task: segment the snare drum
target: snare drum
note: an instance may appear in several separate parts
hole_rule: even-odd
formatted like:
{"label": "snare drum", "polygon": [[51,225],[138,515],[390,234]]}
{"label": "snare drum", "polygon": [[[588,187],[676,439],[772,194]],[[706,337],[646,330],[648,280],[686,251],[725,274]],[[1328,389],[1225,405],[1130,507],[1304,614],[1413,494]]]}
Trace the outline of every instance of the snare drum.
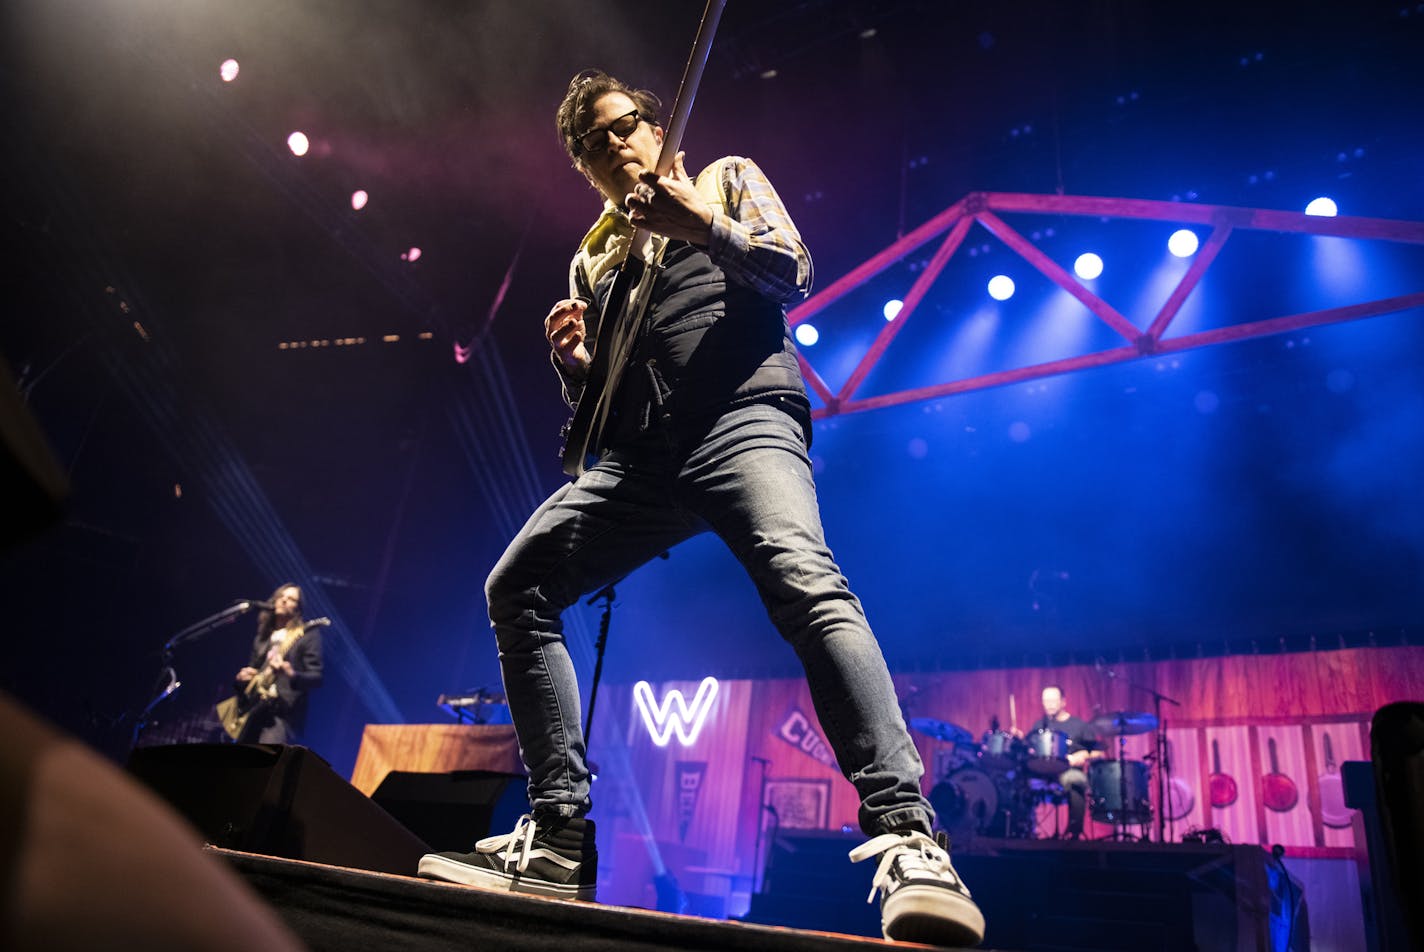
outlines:
{"label": "snare drum", "polygon": [[1012,770],[1019,766],[1023,752],[1023,743],[1007,731],[988,731],[983,736],[979,754],[980,763],[986,768],[1001,771]]}
{"label": "snare drum", "polygon": [[1027,768],[1034,773],[1055,776],[1068,769],[1069,737],[1065,732],[1040,729],[1028,735],[1026,739],[1028,750]]}
{"label": "snare drum", "polygon": [[1091,795],[1091,816],[1100,822],[1145,824],[1150,822],[1152,818],[1147,764],[1137,761],[1114,761],[1100,760],[1090,764],[1089,779]]}

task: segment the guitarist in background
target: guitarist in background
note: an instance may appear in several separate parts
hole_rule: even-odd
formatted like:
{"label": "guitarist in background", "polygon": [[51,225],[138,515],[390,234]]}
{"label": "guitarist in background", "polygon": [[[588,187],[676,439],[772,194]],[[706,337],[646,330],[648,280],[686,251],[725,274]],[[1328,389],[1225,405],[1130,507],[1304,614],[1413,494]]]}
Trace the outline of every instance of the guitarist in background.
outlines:
{"label": "guitarist in background", "polygon": [[[288,584],[279,587],[271,597],[272,609],[259,612],[250,663],[237,672],[235,683],[238,698],[253,703],[237,741],[270,744],[288,744],[298,742],[305,719],[307,696],[322,680],[323,657],[320,625],[303,628],[301,593],[299,586]],[[254,698],[248,690],[251,682],[270,667],[271,686],[264,697]]]}
{"label": "guitarist in background", "polygon": [[573,164],[603,198],[602,212],[572,261],[569,296],[552,307],[544,326],[569,404],[581,399],[613,280],[638,225],[652,232],[660,246],[651,298],[591,468],[547,499],[512,542],[485,585],[506,691],[529,780],[531,811],[510,834],[481,839],[472,852],[429,854],[419,864],[420,875],[473,885],[567,898],[594,899],[597,859],[578,689],[560,615],[585,593],[596,591],[682,540],[709,529],[721,537],[754,581],[771,619],[802,661],[817,714],[838,762],[860,796],[859,821],[869,840],[851,852],[851,861],[873,859],[887,937],[961,946],[982,940],[984,918],[950,863],[946,843],[932,838],[932,809],[921,794],[922,764],[905,726],[881,650],[824,539],[809,459],[810,413],[784,308],[809,292],[813,265],[800,235],[767,178],[750,159],[728,156],[691,179],[679,154],[668,176],[654,172],[664,135],[658,98],[596,70],[573,78],[555,120]]}

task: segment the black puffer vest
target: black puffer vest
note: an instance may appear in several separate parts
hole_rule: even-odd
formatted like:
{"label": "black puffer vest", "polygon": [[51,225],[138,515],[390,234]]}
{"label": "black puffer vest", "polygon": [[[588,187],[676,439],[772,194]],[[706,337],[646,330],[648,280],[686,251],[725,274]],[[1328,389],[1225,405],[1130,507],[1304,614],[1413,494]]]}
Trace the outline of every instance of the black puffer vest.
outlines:
{"label": "black puffer vest", "polygon": [[[779,304],[729,280],[704,251],[684,241],[672,241],[663,254],[648,309],[628,367],[619,385],[605,443],[610,448],[660,426],[676,434],[734,406],[757,402],[777,403],[797,417],[810,441],[809,406],[785,312]],[[614,281],[611,273],[603,277],[594,293],[600,313]]]}

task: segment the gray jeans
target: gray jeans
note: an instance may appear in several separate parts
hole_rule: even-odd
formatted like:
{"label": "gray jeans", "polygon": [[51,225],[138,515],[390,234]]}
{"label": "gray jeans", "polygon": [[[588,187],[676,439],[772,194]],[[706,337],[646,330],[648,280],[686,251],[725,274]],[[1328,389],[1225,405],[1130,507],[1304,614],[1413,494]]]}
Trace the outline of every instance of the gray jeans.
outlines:
{"label": "gray jeans", "polygon": [[697,432],[673,436],[657,429],[609,453],[579,478],[555,492],[529,519],[493,570],[485,588],[508,700],[529,779],[533,810],[578,817],[591,807],[578,686],[564,636],[560,613],[586,593],[598,590],[679,542],[709,528],[722,539],[749,574],[775,626],[802,661],[817,716],[841,768],[860,796],[859,825],[870,835],[908,827],[929,831],[932,813],[919,788],[923,766],[905,726],[884,659],[862,611],[825,542],[801,425],[776,405],[754,404],[730,410]]}

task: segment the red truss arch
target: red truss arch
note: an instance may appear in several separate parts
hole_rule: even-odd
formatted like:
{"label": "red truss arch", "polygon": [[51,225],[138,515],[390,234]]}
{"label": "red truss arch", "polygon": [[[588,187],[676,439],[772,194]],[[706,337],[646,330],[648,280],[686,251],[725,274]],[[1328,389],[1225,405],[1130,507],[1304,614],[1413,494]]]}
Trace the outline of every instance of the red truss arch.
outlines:
{"label": "red truss arch", "polygon": [[[945,236],[904,297],[899,316],[884,326],[842,387],[834,392],[802,353],[801,365],[806,381],[825,404],[813,414],[820,418],[931,399],[1168,353],[1423,307],[1424,291],[1234,325],[1172,337],[1166,336],[1182,305],[1218,257],[1229,238],[1237,231],[1265,231],[1424,244],[1424,222],[1342,216],[1330,218],[1274,210],[1115,198],[978,192],[969,194],[803,302],[789,313],[792,326],[806,321],[933,239]],[[858,389],[960,247],[971,226],[977,221],[1021,258],[1083,304],[1124,339],[1125,345],[1051,361],[858,399]],[[1211,227],[1212,232],[1144,332],[1004,221],[1000,214],[1028,213],[1146,220]]]}

